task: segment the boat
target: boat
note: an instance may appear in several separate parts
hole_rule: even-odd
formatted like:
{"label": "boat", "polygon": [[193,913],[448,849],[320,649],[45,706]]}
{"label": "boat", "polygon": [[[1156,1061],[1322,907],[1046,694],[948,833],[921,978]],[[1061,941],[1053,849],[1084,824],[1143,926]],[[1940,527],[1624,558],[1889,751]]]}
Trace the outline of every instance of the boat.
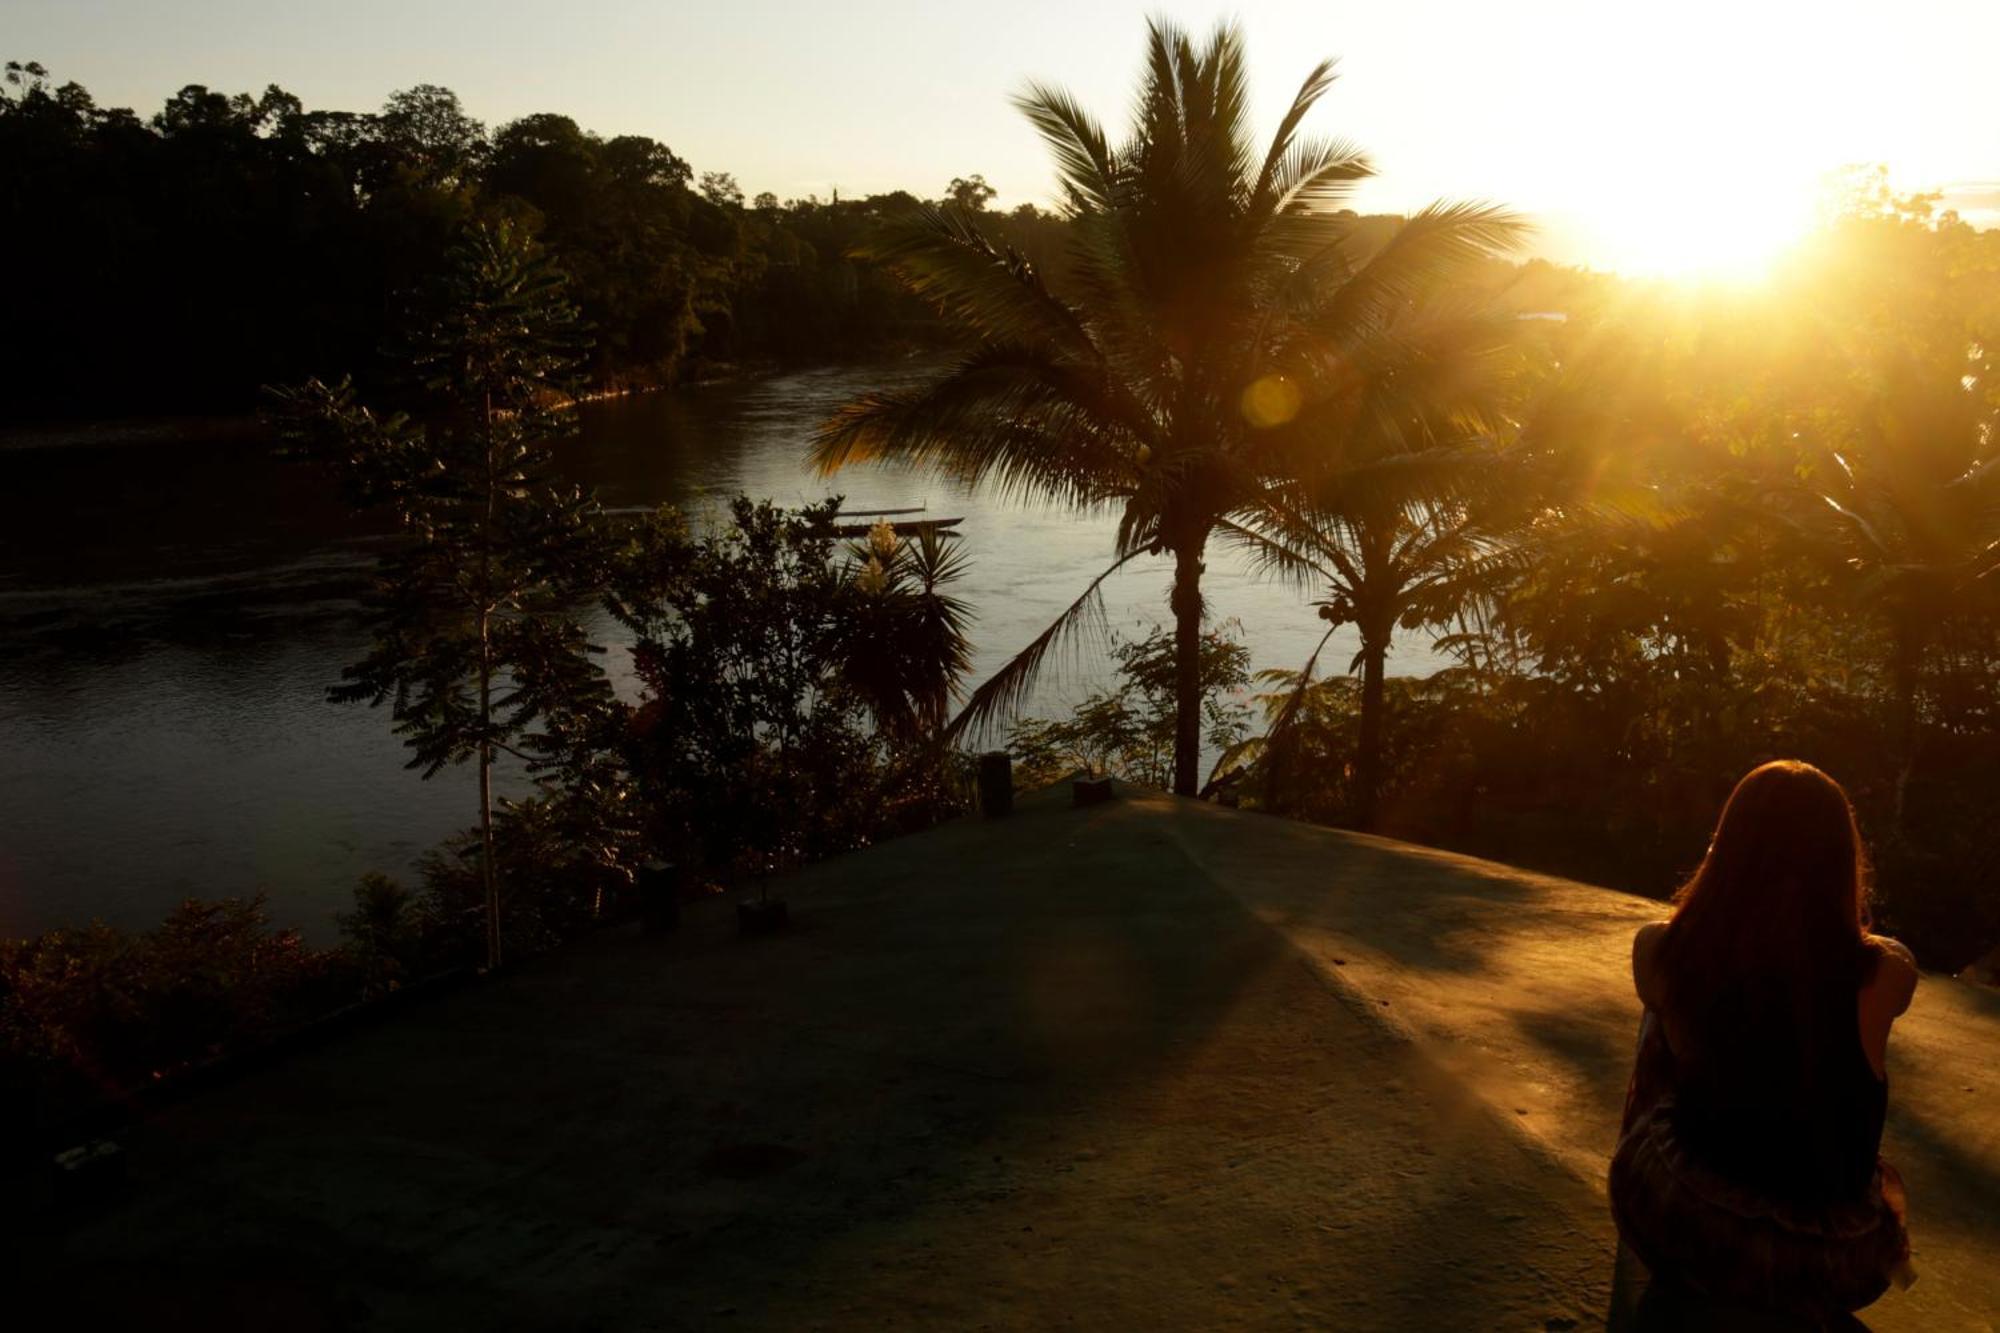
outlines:
{"label": "boat", "polygon": [[[899,538],[928,532],[946,531],[964,522],[962,517],[918,520],[894,523],[893,527]],[[866,537],[879,522],[884,521],[879,519],[871,522],[859,523],[837,523],[832,529],[835,536],[846,538]]]}
{"label": "boat", "polygon": [[833,531],[836,536],[844,538],[866,537],[878,523],[891,522],[899,537],[918,535],[928,532],[946,531],[964,522],[962,517],[930,519],[905,519],[898,521],[898,516],[928,513],[926,505],[917,507],[867,510],[842,509],[834,515],[836,521]]}

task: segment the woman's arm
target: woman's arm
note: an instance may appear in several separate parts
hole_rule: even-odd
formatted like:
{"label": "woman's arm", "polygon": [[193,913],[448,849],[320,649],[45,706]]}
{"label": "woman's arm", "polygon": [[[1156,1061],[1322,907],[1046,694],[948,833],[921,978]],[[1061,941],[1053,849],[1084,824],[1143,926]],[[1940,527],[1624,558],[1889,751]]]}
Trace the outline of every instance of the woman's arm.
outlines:
{"label": "woman's arm", "polygon": [[1658,946],[1667,928],[1665,922],[1654,922],[1641,927],[1635,935],[1633,943],[1632,970],[1636,993],[1648,1010],[1658,1013],[1660,1008],[1658,1001],[1657,954]]}
{"label": "woman's arm", "polygon": [[1878,959],[1873,975],[1863,987],[1857,998],[1858,1024],[1864,1052],[1877,1078],[1886,1077],[1886,1047],[1891,1025],[1910,1007],[1920,973],[1911,952],[1898,941],[1884,937],[1871,937],[1869,942],[1877,951]]}

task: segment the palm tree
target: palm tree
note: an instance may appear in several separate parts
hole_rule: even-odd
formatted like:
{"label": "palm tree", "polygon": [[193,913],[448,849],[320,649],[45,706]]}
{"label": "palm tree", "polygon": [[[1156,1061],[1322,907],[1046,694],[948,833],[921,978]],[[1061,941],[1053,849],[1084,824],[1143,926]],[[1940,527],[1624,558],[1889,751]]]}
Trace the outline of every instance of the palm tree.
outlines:
{"label": "palm tree", "polygon": [[1820,239],[1819,263],[1802,270],[1812,301],[1800,300],[1814,357],[1806,398],[1795,411],[1796,437],[1806,444],[1803,525],[1845,576],[1839,580],[1857,608],[1883,628],[1900,763],[1893,824],[1899,834],[1921,737],[1920,692],[1941,648],[1982,611],[1991,615],[2000,588],[2000,292],[1991,260],[1977,259],[1978,234],[1953,216],[1934,220],[1922,199],[1841,218]]}
{"label": "palm tree", "polygon": [[1373,169],[1348,143],[1301,136],[1303,120],[1334,79],[1331,61],[1311,70],[1261,153],[1249,138],[1242,34],[1225,24],[1199,45],[1169,23],[1151,22],[1136,121],[1126,145],[1114,149],[1099,125],[1062,91],[1034,84],[1016,102],[1052,150],[1071,228],[1070,277],[1057,293],[1023,257],[992,245],[971,215],[951,209],[919,210],[861,250],[935,305],[974,345],[952,371],[926,387],[859,397],[818,431],[812,457],[827,472],[864,458],[894,458],[1084,507],[1120,507],[1113,562],[1054,623],[974,692],[952,728],[980,727],[1019,704],[1051,650],[1078,631],[1103,624],[1098,591],[1105,576],[1143,554],[1172,556],[1176,671],[1175,792],[1196,793],[1201,736],[1199,661],[1204,554],[1219,523],[1268,510],[1285,484],[1338,466],[1337,435],[1300,426],[1339,415],[1311,411],[1322,399],[1346,396],[1346,354],[1367,330],[1446,270],[1512,245],[1520,226],[1507,212],[1474,204],[1436,204],[1401,222],[1371,223],[1337,207]]}
{"label": "palm tree", "polygon": [[1372,828],[1380,785],[1387,657],[1395,630],[1440,626],[1461,618],[1495,587],[1494,579],[1516,549],[1511,536],[1526,517],[1524,474],[1506,451],[1516,425],[1508,414],[1515,321],[1488,303],[1470,304],[1449,294],[1397,311],[1351,354],[1349,393],[1325,401],[1339,430],[1341,467],[1314,476],[1296,488],[1297,503],[1272,505],[1219,526],[1263,566],[1319,593],[1315,603],[1328,628],[1275,719],[1263,749],[1281,781],[1288,733],[1326,642],[1343,625],[1354,625],[1361,641],[1350,668],[1363,676],[1351,815],[1357,827]]}
{"label": "palm tree", "polygon": [[880,731],[902,742],[933,736],[943,729],[961,680],[971,667],[970,608],[947,588],[961,579],[968,563],[954,534],[926,528],[911,540],[900,537],[886,521],[873,527],[866,542],[851,544],[848,555],[854,609],[839,650],[841,680],[861,699]]}
{"label": "palm tree", "polygon": [[1994,439],[2000,416],[1978,399],[1969,370],[1958,383],[1905,362],[1892,364],[1875,387],[1876,398],[1854,457],[1830,451],[1820,498],[1826,526],[1822,548],[1845,568],[1847,590],[1857,606],[1883,626],[1888,638],[1888,673],[1900,757],[1892,826],[1902,831],[1908,786],[1919,750],[1919,690],[1928,664],[1951,628],[1981,601],[1992,608],[2000,581],[2000,450]]}

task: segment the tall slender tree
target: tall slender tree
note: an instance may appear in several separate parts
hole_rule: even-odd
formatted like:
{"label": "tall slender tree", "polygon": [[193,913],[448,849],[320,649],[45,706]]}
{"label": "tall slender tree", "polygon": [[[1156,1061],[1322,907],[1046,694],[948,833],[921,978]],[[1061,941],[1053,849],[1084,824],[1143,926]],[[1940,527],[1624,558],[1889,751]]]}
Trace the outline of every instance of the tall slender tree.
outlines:
{"label": "tall slender tree", "polygon": [[1243,39],[1235,26],[1220,26],[1201,44],[1163,20],[1151,23],[1135,123],[1122,148],[1065,92],[1034,84],[1016,102],[1052,150],[1071,228],[1069,275],[1058,293],[1023,256],[994,245],[964,209],[919,209],[862,250],[939,309],[975,346],[951,372],[924,388],[860,397],[819,430],[812,455],[827,472],[872,456],[896,458],[1078,505],[1120,507],[1114,561],[1059,619],[973,694],[953,727],[979,726],[1017,705],[1054,647],[1104,619],[1097,591],[1109,571],[1149,553],[1172,558],[1177,707],[1174,791],[1196,793],[1201,739],[1199,655],[1203,608],[1201,582],[1208,539],[1223,520],[1264,510],[1290,481],[1340,464],[1338,410],[1313,411],[1323,399],[1346,401],[1344,357],[1357,338],[1448,266],[1510,246],[1520,227],[1505,211],[1472,204],[1436,204],[1405,220],[1374,223],[1340,207],[1372,167],[1353,145],[1302,135],[1304,119],[1334,80],[1330,61],[1311,70],[1261,152],[1250,141]]}
{"label": "tall slender tree", "polygon": [[547,737],[530,732],[537,719],[598,707],[609,694],[574,608],[602,582],[606,554],[594,502],[552,475],[553,451],[575,428],[570,390],[585,340],[561,272],[517,228],[474,227],[456,247],[409,340],[407,362],[427,393],[420,416],[379,416],[357,402],[350,384],[310,383],[280,395],[290,436],[342,471],[359,501],[395,515],[402,538],[377,571],[374,649],[328,692],[333,700],[386,704],[425,778],[469,758],[477,763],[487,966],[503,960],[501,877],[493,849],[493,771],[497,755],[511,755],[531,765],[550,760]]}
{"label": "tall slender tree", "polygon": [[[1327,398],[1342,425],[1341,468],[1319,472],[1293,489],[1294,500],[1221,522],[1225,539],[1248,548],[1255,560],[1315,593],[1319,616],[1329,624],[1320,647],[1341,627],[1352,624],[1360,640],[1352,665],[1363,677],[1351,816],[1359,828],[1373,827],[1379,793],[1385,707],[1386,659],[1396,630],[1446,625],[1486,594],[1509,549],[1509,530],[1523,515],[1526,472],[1510,455],[1517,323],[1501,308],[1460,291],[1442,291],[1383,320],[1377,335],[1353,346],[1346,399]],[[1276,716],[1266,749],[1282,757],[1289,725],[1320,653],[1317,648],[1299,677],[1292,703]]]}

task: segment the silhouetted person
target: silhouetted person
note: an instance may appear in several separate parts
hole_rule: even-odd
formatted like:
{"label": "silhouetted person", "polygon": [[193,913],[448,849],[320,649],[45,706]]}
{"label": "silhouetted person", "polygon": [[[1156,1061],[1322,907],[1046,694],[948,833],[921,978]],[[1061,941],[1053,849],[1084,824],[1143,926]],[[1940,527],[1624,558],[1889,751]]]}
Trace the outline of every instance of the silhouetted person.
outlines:
{"label": "silhouetted person", "polygon": [[1634,941],[1633,976],[1646,1013],[1609,1186],[1620,1235],[1656,1275],[1722,1300],[1822,1318],[1857,1309],[1912,1279],[1901,1178],[1878,1154],[1888,1094],[1884,1063],[1890,1025],[1909,1005],[1919,973],[1903,945],[1868,932],[1865,858],[1850,802],[1837,782],[1808,764],[1784,760],[1754,769],[1729,795],[1703,864],[1677,895],[1671,920],[1642,927]]}

